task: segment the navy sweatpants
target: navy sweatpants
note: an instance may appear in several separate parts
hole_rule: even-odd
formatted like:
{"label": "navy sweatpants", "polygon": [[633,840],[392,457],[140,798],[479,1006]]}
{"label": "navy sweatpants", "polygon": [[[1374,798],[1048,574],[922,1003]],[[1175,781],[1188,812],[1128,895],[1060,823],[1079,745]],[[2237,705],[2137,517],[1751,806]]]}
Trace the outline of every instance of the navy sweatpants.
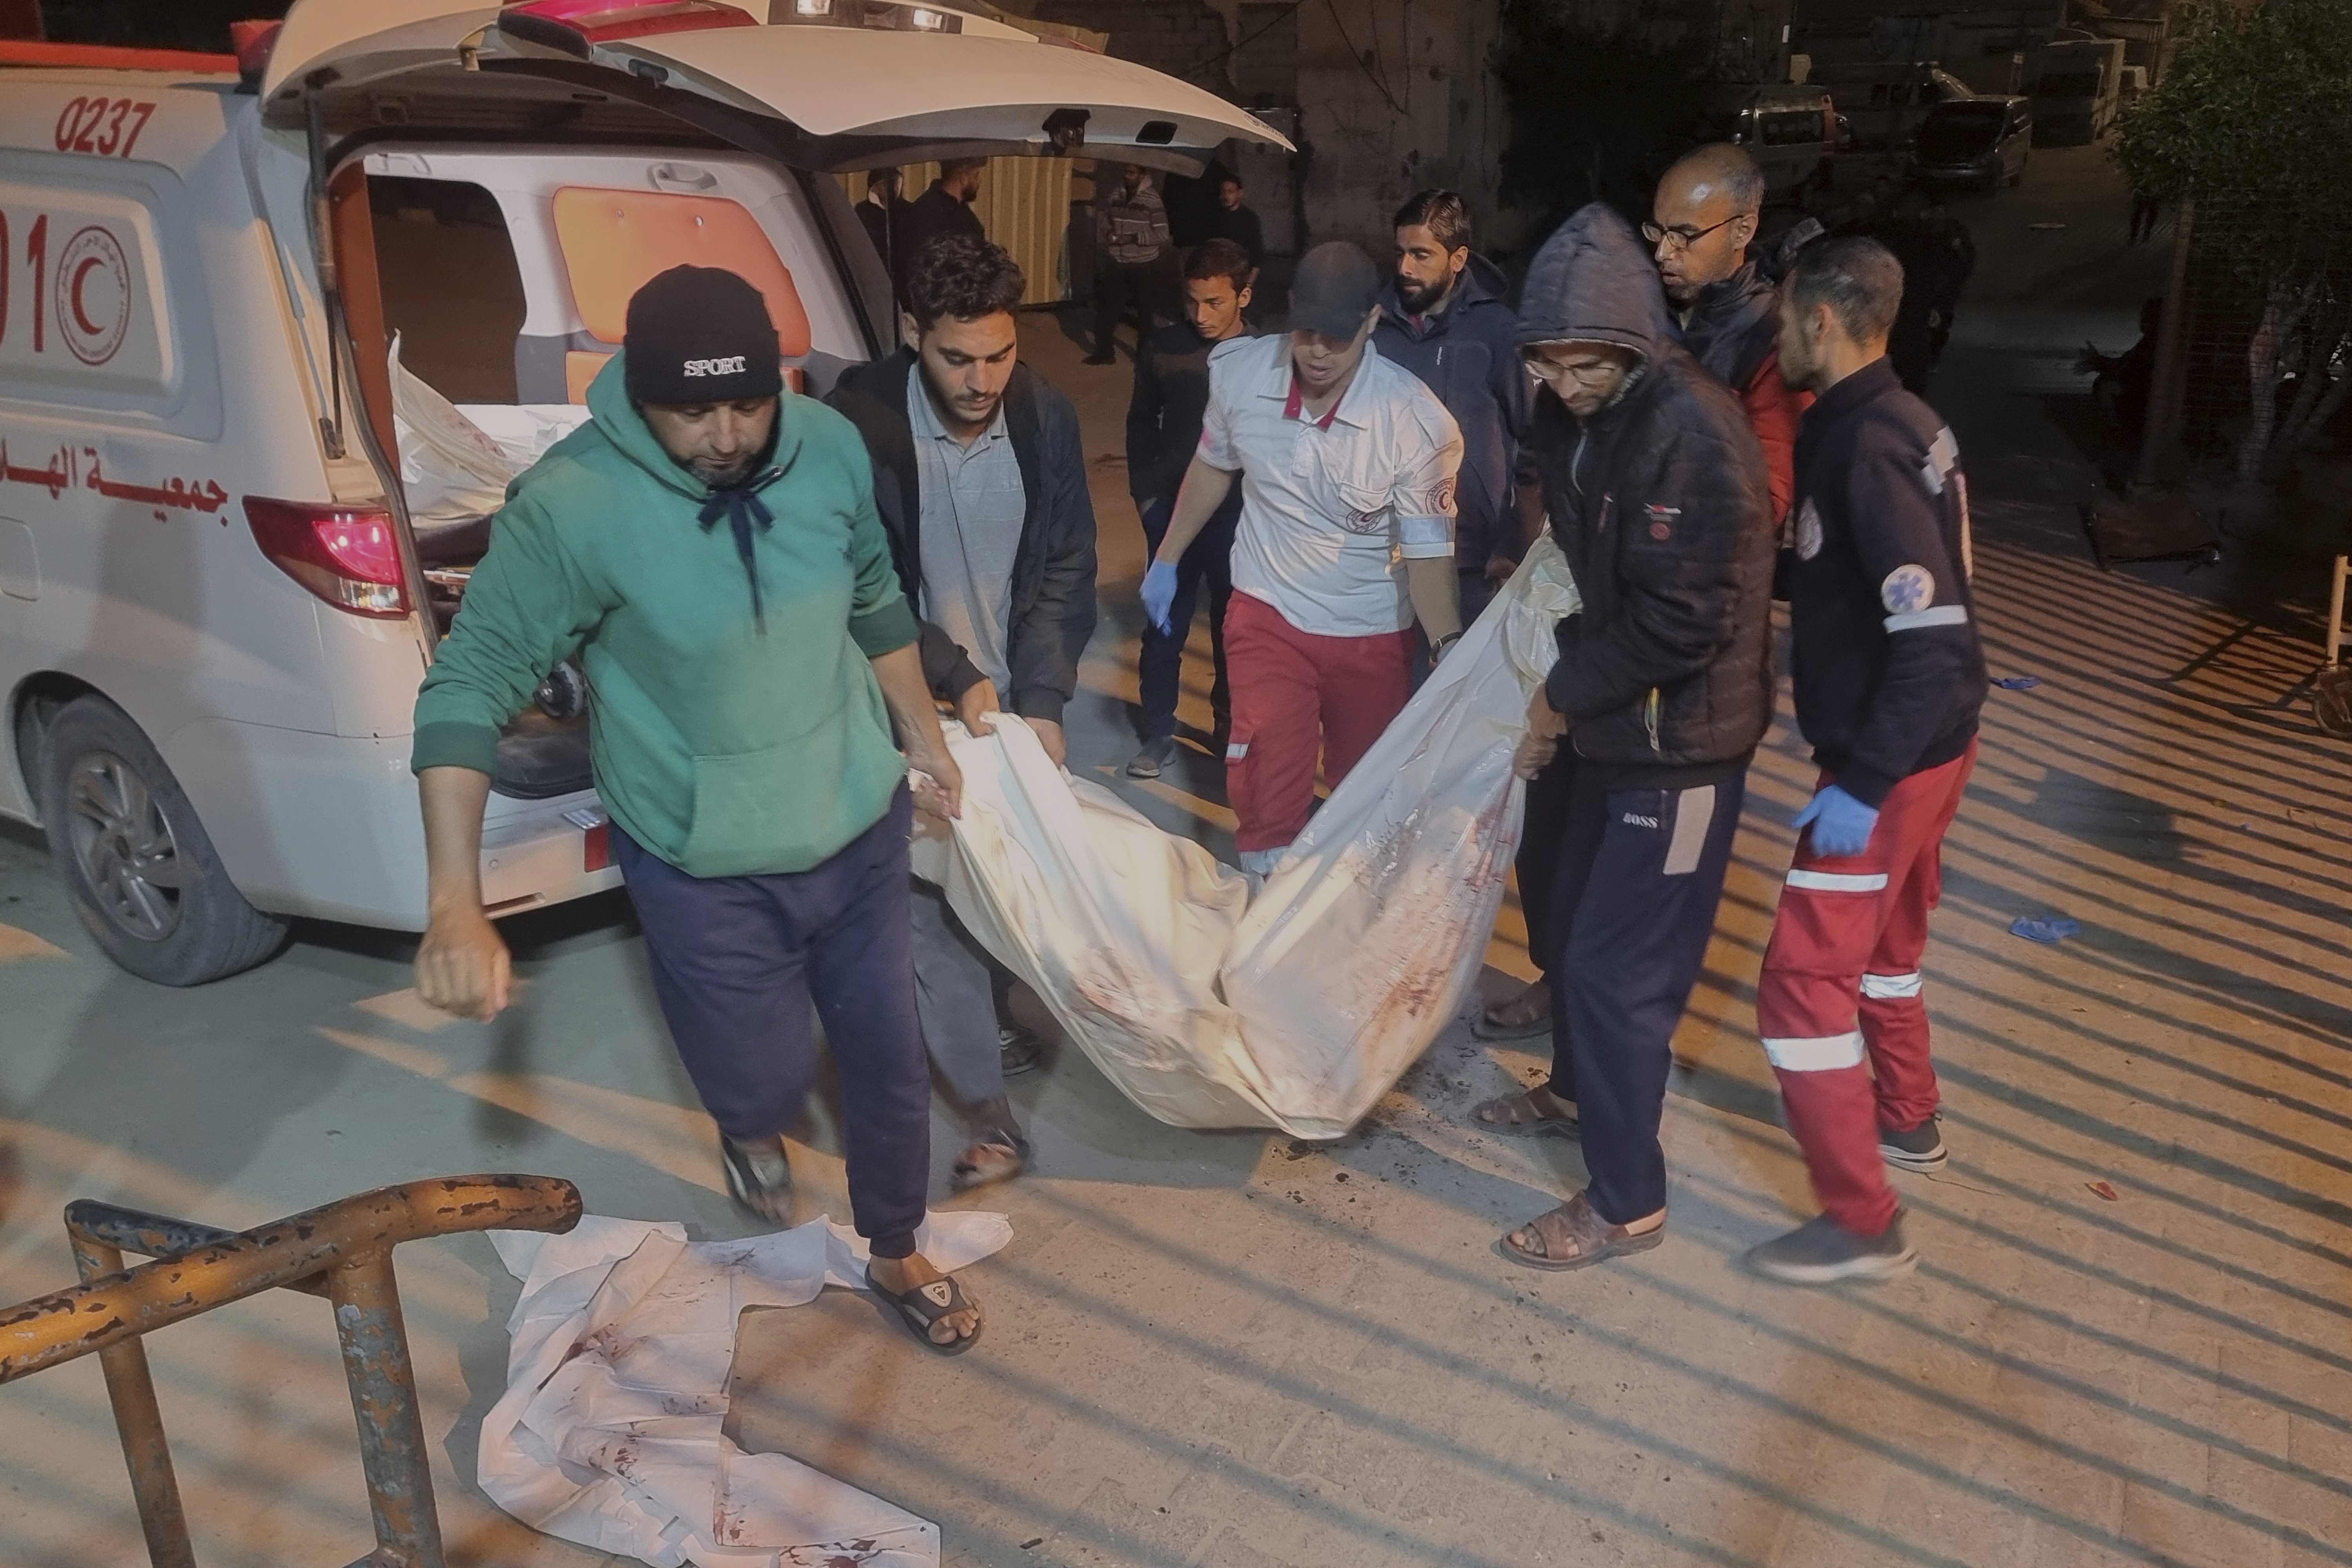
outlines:
{"label": "navy sweatpants", "polygon": [[794,1118],[816,1075],[818,1062],[810,1021],[812,999],[825,1028],[842,1086],[848,1187],[856,1228],[879,1258],[908,1257],[927,1210],[930,1085],[912,983],[908,849],[912,798],[903,784],[880,821],[821,865],[803,873],[697,879],[646,852],[614,824],[612,841],[645,936],[656,996],[678,1052],[705,1105],[725,1135],[746,1143],[773,1137]]}
{"label": "navy sweatpants", "polygon": [[[1142,631],[1139,657],[1139,692],[1143,741],[1156,741],[1173,735],[1179,695],[1181,657],[1190,637],[1200,594],[1205,587],[1209,596],[1213,664],[1212,710],[1220,726],[1229,723],[1231,708],[1224,641],[1224,621],[1232,593],[1230,559],[1240,507],[1240,489],[1238,485],[1179,560],[1176,592],[1170,611],[1171,633],[1163,634],[1148,623]],[[1172,519],[1175,497],[1161,498],[1140,517],[1147,545],[1147,560],[1155,555]]]}
{"label": "navy sweatpants", "polygon": [[1577,1104],[1592,1209],[1612,1224],[1626,1224],[1661,1210],[1666,1200],[1664,1160],[1659,1136],[1673,1037],[1710,940],[1744,795],[1744,773],[1717,784],[1677,790],[1611,790],[1604,771],[1583,763],[1571,784],[1552,906],[1559,946],[1549,970],[1554,990],[1552,1092]]}

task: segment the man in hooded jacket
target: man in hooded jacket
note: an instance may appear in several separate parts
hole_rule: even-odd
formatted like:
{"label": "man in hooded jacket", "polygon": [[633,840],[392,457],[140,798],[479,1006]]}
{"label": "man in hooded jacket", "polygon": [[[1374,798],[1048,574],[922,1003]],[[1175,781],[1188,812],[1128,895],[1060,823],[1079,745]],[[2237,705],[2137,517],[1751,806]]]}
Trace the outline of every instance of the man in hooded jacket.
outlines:
{"label": "man in hooded jacket", "polygon": [[1558,661],[1533,699],[1516,766],[1524,779],[1550,763],[1564,740],[1576,760],[1552,896],[1558,951],[1544,956],[1555,982],[1554,1067],[1549,1082],[1478,1108],[1479,1121],[1508,1131],[1580,1132],[1590,1180],[1587,1189],[1502,1239],[1505,1254],[1533,1268],[1570,1269],[1656,1246],[1664,1235],[1666,1173],[1658,1134],[1674,1034],[1711,935],[1750,760],[1772,712],[1769,629],[1776,535],[1763,453],[1738,401],[1676,342],[1656,272],[1629,224],[1597,203],[1576,213],[1538,253],[1524,288],[1517,342],[1541,382],[1528,437],[1552,530],[1580,588],[1581,612],[1560,622]]}
{"label": "man in hooded jacket", "polygon": [[[1789,385],[1778,371],[1776,289],[1751,250],[1767,183],[1752,157],[1740,147],[1717,142],[1693,150],[1666,170],[1655,190],[1651,221],[1643,225],[1679,340],[1699,363],[1737,395],[1766,456],[1772,518],[1787,519],[1794,496],[1793,453],[1800,418],[1810,395]],[[1554,945],[1551,911],[1540,895],[1540,879],[1558,859],[1558,837],[1573,769],[1564,762],[1529,783],[1527,827],[1519,848],[1520,896],[1531,954],[1538,964]],[[1540,976],[1522,993],[1497,1000],[1472,1023],[1475,1033],[1485,1038],[1511,1039],[1549,1032],[1549,977]]]}
{"label": "man in hooded jacket", "polygon": [[1456,192],[1432,189],[1415,194],[1394,216],[1399,260],[1385,293],[1372,340],[1385,358],[1412,372],[1438,398],[1460,426],[1465,450],[1457,481],[1455,556],[1463,625],[1474,622],[1524,553],[1525,541],[1514,506],[1515,473],[1531,401],[1531,386],[1512,342],[1517,318],[1506,299],[1507,283],[1498,267],[1472,250],[1472,226],[1466,205]]}

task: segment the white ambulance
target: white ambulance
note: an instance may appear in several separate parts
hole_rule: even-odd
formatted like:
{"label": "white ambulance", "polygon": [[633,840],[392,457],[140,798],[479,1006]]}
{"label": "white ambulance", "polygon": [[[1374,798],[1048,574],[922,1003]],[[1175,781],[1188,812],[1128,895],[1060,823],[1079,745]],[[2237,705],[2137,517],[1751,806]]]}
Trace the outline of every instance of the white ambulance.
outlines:
{"label": "white ambulance", "polygon": [[[293,916],[421,930],[425,869],[409,757],[412,699],[487,542],[500,484],[578,419],[584,384],[617,345],[626,297],[648,276],[682,260],[735,268],[768,295],[795,383],[814,394],[892,342],[888,281],[832,172],[961,155],[1094,155],[1192,171],[1230,137],[1284,145],[1263,122],[1187,84],[973,14],[906,0],[550,0],[460,8],[445,0],[299,0],[278,31],[236,58],[0,43],[0,814],[42,826],[88,928],[123,968],[165,984],[202,984],[269,957]],[[563,666],[507,732],[483,843],[484,894],[493,915],[551,904],[616,885],[587,762],[593,703]]]}

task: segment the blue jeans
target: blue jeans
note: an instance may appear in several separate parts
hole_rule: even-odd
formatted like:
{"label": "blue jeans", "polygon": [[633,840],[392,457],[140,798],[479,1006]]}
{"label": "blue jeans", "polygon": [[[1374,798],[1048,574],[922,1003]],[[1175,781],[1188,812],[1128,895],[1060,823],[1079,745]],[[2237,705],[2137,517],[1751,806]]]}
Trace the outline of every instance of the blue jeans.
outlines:
{"label": "blue jeans", "polygon": [[[1176,592],[1170,613],[1170,634],[1146,624],[1138,661],[1142,739],[1148,742],[1169,738],[1174,731],[1182,652],[1188,641],[1202,587],[1208,588],[1213,672],[1211,709],[1221,730],[1230,722],[1230,700],[1223,636],[1224,618],[1232,590],[1230,558],[1239,511],[1239,483],[1180,560]],[[1148,556],[1156,553],[1171,521],[1174,497],[1157,501],[1141,515]]]}
{"label": "blue jeans", "polygon": [[910,943],[908,843],[912,798],[903,784],[882,818],[829,859],[803,873],[694,879],[644,849],[614,824],[611,839],[645,936],[656,997],[682,1061],[721,1133],[741,1143],[772,1138],[796,1116],[819,1065],[809,1019],[812,1000],[825,1029],[841,1082],[848,1185],[855,1226],[878,1258],[906,1258],[925,1215],[929,1159],[929,1080],[915,1000]]}

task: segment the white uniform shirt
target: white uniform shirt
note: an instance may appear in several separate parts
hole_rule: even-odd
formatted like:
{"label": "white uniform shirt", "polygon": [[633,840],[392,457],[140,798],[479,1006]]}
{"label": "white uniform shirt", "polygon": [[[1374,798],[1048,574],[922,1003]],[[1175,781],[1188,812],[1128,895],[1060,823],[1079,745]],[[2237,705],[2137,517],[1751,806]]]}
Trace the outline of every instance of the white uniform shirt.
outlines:
{"label": "white uniform shirt", "polygon": [[1465,447],[1454,417],[1417,377],[1366,346],[1361,364],[1340,400],[1320,422],[1306,417],[1294,382],[1288,334],[1223,342],[1210,355],[1211,389],[1198,455],[1212,467],[1242,473],[1243,500],[1231,562],[1234,588],[1268,605],[1297,630],[1322,636],[1360,637],[1405,630],[1414,620],[1402,561],[1452,556],[1455,477]]}

